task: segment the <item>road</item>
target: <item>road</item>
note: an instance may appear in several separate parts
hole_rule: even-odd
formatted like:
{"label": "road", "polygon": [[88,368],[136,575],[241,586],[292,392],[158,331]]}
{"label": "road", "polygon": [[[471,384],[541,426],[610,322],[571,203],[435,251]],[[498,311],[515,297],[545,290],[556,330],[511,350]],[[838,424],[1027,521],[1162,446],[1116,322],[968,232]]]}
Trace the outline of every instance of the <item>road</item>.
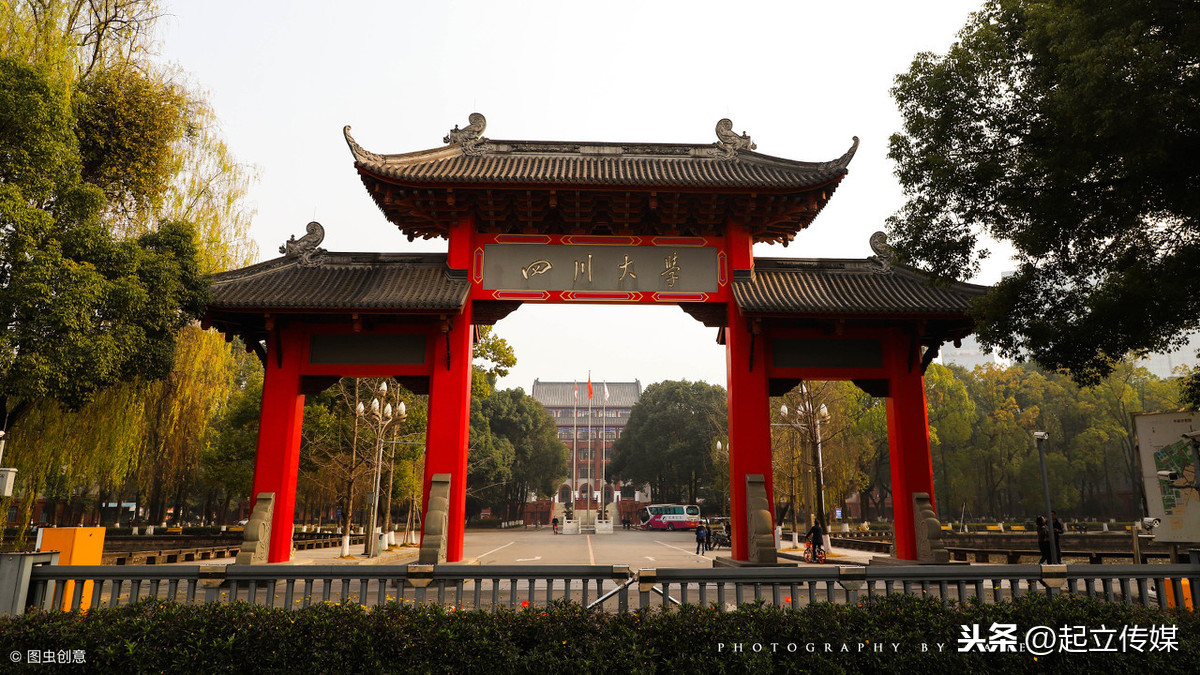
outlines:
{"label": "road", "polygon": [[464,557],[479,564],[494,565],[527,564],[552,564],[629,565],[632,569],[658,567],[689,568],[711,568],[714,556],[730,556],[728,548],[696,556],[694,533],[688,532],[618,530],[610,534],[554,535],[550,528],[530,529],[517,528],[505,530],[473,530],[468,532],[464,544]]}

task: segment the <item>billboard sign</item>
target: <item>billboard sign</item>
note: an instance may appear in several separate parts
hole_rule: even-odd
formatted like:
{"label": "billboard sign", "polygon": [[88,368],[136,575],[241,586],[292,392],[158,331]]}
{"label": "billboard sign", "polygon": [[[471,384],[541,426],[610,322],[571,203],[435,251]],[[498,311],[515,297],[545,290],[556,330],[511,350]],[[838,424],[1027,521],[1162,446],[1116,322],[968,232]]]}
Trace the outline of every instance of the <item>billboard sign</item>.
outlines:
{"label": "billboard sign", "polygon": [[1148,516],[1162,521],[1154,533],[1156,541],[1171,542],[1200,542],[1200,495],[1195,488],[1197,478],[1192,441],[1184,437],[1184,433],[1200,431],[1200,412],[1184,411],[1178,412],[1137,414],[1133,416],[1143,483],[1147,498]]}

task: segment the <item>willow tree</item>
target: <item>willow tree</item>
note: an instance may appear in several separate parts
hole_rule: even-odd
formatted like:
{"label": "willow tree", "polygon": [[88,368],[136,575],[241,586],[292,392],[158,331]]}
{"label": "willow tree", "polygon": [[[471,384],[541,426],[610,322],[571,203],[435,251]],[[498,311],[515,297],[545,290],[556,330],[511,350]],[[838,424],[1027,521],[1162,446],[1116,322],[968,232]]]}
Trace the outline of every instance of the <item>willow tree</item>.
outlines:
{"label": "willow tree", "polygon": [[[212,115],[202,98],[179,84],[178,74],[156,68],[146,56],[157,8],[154,2],[9,2],[0,8],[0,39],[6,52],[1,113],[15,116],[3,124],[4,174],[6,236],[0,244],[6,268],[0,315],[8,317],[10,342],[0,348],[13,357],[0,359],[0,398],[11,438],[9,457],[20,469],[25,523],[38,493],[51,484],[71,485],[71,493],[148,492],[169,482],[178,489],[194,476],[209,419],[231,391],[234,360],[221,340],[193,327],[206,302],[201,274],[247,263],[253,254],[244,237],[249,215],[240,207],[249,175],[232,163],[227,149],[215,134]],[[46,349],[27,340],[17,346],[13,320],[26,322],[40,303],[54,310],[37,314],[57,326],[40,330]],[[71,445],[57,443],[70,435]]]}

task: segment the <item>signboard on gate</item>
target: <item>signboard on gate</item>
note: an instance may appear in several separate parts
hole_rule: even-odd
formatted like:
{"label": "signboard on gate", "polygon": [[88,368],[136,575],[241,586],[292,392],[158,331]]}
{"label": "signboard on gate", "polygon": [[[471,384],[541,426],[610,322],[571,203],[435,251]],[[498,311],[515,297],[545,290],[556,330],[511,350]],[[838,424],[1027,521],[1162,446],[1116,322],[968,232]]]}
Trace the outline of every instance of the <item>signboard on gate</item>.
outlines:
{"label": "signboard on gate", "polygon": [[475,298],[527,302],[656,303],[695,303],[727,301],[729,278],[728,259],[722,238],[683,236],[536,235],[494,234],[481,236],[474,249],[471,274]]}

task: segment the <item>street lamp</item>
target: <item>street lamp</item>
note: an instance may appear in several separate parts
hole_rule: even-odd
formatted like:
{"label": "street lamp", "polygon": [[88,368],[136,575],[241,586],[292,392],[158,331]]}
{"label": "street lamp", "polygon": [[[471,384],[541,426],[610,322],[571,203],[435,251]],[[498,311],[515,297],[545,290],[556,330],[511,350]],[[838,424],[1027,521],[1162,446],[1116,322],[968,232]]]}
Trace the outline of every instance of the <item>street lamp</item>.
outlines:
{"label": "street lamp", "polygon": [[[371,495],[371,510],[368,533],[366,539],[365,554],[369,557],[376,557],[380,554],[379,537],[376,532],[381,481],[382,456],[384,431],[393,421],[403,422],[407,415],[404,402],[398,402],[395,418],[391,403],[382,403],[388,392],[387,381],[380,383],[377,398],[372,399],[369,414],[376,422],[377,449],[374,478],[374,489]],[[356,408],[357,415],[364,418],[368,413],[363,402],[359,401]]]}
{"label": "street lamp", "polygon": [[[823,403],[814,410],[811,403],[805,402],[802,408],[794,411],[797,418],[803,413],[812,416],[812,427],[796,422],[788,424],[796,428],[811,428],[815,433],[815,440],[813,448],[812,464],[816,467],[815,478],[815,497],[816,505],[814,510],[826,531],[828,538],[828,528],[825,519],[826,513],[823,474],[823,460],[821,430],[821,419],[828,419],[829,415],[827,407]],[[793,509],[793,537],[795,541],[797,533],[795,506],[796,493],[795,486],[795,441],[793,436],[793,486],[792,491]],[[785,419],[789,411],[786,405],[782,405],[780,411]]]}
{"label": "street lamp", "polygon": [[1060,564],[1052,514],[1052,504],[1049,490],[1047,469],[1043,443],[1048,437],[1048,433],[1041,431],[1033,432],[1039,453],[1046,512],[1046,526],[1049,533],[1050,559],[1051,564]]}
{"label": "street lamp", "polygon": [[[794,431],[791,435],[791,459],[789,472],[791,481],[790,500],[790,506],[792,525],[792,543],[794,548],[799,547],[798,530],[797,497],[796,480],[797,469],[796,466],[796,435]],[[780,408],[781,418],[786,419],[789,411],[787,404],[783,404]]]}

